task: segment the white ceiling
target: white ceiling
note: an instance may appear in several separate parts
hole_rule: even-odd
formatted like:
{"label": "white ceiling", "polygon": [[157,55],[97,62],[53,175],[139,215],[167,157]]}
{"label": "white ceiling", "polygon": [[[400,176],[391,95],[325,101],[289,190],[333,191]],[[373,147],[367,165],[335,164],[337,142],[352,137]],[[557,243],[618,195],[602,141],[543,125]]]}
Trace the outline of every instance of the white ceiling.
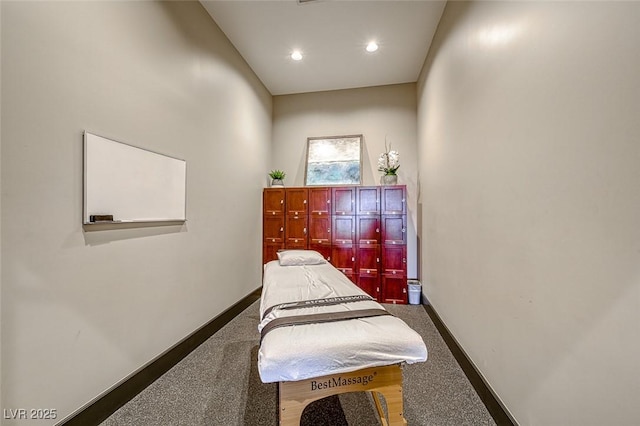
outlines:
{"label": "white ceiling", "polygon": [[[446,1],[417,0],[412,1],[354,0],[317,0],[300,3],[296,0],[258,1],[236,0],[199,0],[273,96],[278,95],[415,82],[425,59]],[[381,46],[376,53],[365,52],[365,45],[373,39]],[[294,49],[299,49],[305,57],[300,61],[293,61],[289,56]]]}

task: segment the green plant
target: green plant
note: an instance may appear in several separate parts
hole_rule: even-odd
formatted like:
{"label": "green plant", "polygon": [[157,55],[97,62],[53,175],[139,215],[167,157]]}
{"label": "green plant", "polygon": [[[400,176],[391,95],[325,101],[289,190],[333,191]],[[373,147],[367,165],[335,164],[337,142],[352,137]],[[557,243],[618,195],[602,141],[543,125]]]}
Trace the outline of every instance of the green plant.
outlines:
{"label": "green plant", "polygon": [[282,180],[285,178],[286,174],[284,171],[279,170],[275,169],[277,170],[272,170],[269,174],[269,176],[273,179],[277,179]]}

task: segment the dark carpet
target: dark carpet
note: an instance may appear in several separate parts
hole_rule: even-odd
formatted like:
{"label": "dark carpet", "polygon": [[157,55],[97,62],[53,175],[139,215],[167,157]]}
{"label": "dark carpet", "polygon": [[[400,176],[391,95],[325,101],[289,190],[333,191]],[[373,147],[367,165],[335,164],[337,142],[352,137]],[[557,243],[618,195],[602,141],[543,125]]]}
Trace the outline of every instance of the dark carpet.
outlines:
{"label": "dark carpet", "polygon": [[[157,426],[174,425],[223,425],[272,426],[277,424],[277,384],[262,384],[257,369],[257,355],[259,336],[257,331],[259,302],[256,302],[210,338],[164,375],[103,422],[102,426],[132,425]],[[424,363],[405,366],[403,370],[404,392],[404,415],[410,425],[458,426],[467,425],[495,425],[494,421],[469,382],[421,305],[384,305],[391,313],[401,318],[423,337],[429,352],[429,359]],[[331,397],[309,404],[303,415],[301,425],[356,426],[380,425],[372,398],[368,394],[360,392]]]}

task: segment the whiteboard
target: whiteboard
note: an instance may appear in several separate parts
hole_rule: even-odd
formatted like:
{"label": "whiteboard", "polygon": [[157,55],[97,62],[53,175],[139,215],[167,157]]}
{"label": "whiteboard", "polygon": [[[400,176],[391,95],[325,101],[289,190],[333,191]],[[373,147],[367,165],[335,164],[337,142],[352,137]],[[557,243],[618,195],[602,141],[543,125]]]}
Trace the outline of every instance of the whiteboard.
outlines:
{"label": "whiteboard", "polygon": [[92,134],[84,131],[84,224],[93,224],[91,217],[95,215],[112,215],[114,223],[121,222],[186,221],[186,161],[164,155]]}

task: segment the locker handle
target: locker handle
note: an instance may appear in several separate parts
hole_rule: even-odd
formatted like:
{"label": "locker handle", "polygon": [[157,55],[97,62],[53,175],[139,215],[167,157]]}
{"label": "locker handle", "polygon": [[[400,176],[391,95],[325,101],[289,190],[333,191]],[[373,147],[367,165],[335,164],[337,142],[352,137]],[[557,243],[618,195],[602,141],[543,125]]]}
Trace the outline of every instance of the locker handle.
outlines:
{"label": "locker handle", "polygon": [[284,230],[282,226],[280,229],[280,232],[283,232]]}
{"label": "locker handle", "polygon": [[307,232],[306,226],[304,229],[303,227],[303,233],[306,234]]}
{"label": "locker handle", "polygon": [[307,202],[306,198],[304,201],[303,199],[303,204],[306,204]]}
{"label": "locker handle", "polygon": [[284,201],[282,198],[280,202],[282,205],[284,202]]}
{"label": "locker handle", "polygon": [[403,288],[403,293],[406,293],[407,292],[406,288]]}
{"label": "locker handle", "polygon": [[355,257],[352,257],[352,261],[355,261]]}
{"label": "locker handle", "polygon": [[380,259],[378,258],[376,258],[376,262],[379,263],[380,261]]}
{"label": "locker handle", "polygon": [[406,229],[404,228],[402,228],[402,233],[405,233]]}
{"label": "locker handle", "polygon": [[376,233],[379,233],[380,232],[379,228],[376,228]]}

